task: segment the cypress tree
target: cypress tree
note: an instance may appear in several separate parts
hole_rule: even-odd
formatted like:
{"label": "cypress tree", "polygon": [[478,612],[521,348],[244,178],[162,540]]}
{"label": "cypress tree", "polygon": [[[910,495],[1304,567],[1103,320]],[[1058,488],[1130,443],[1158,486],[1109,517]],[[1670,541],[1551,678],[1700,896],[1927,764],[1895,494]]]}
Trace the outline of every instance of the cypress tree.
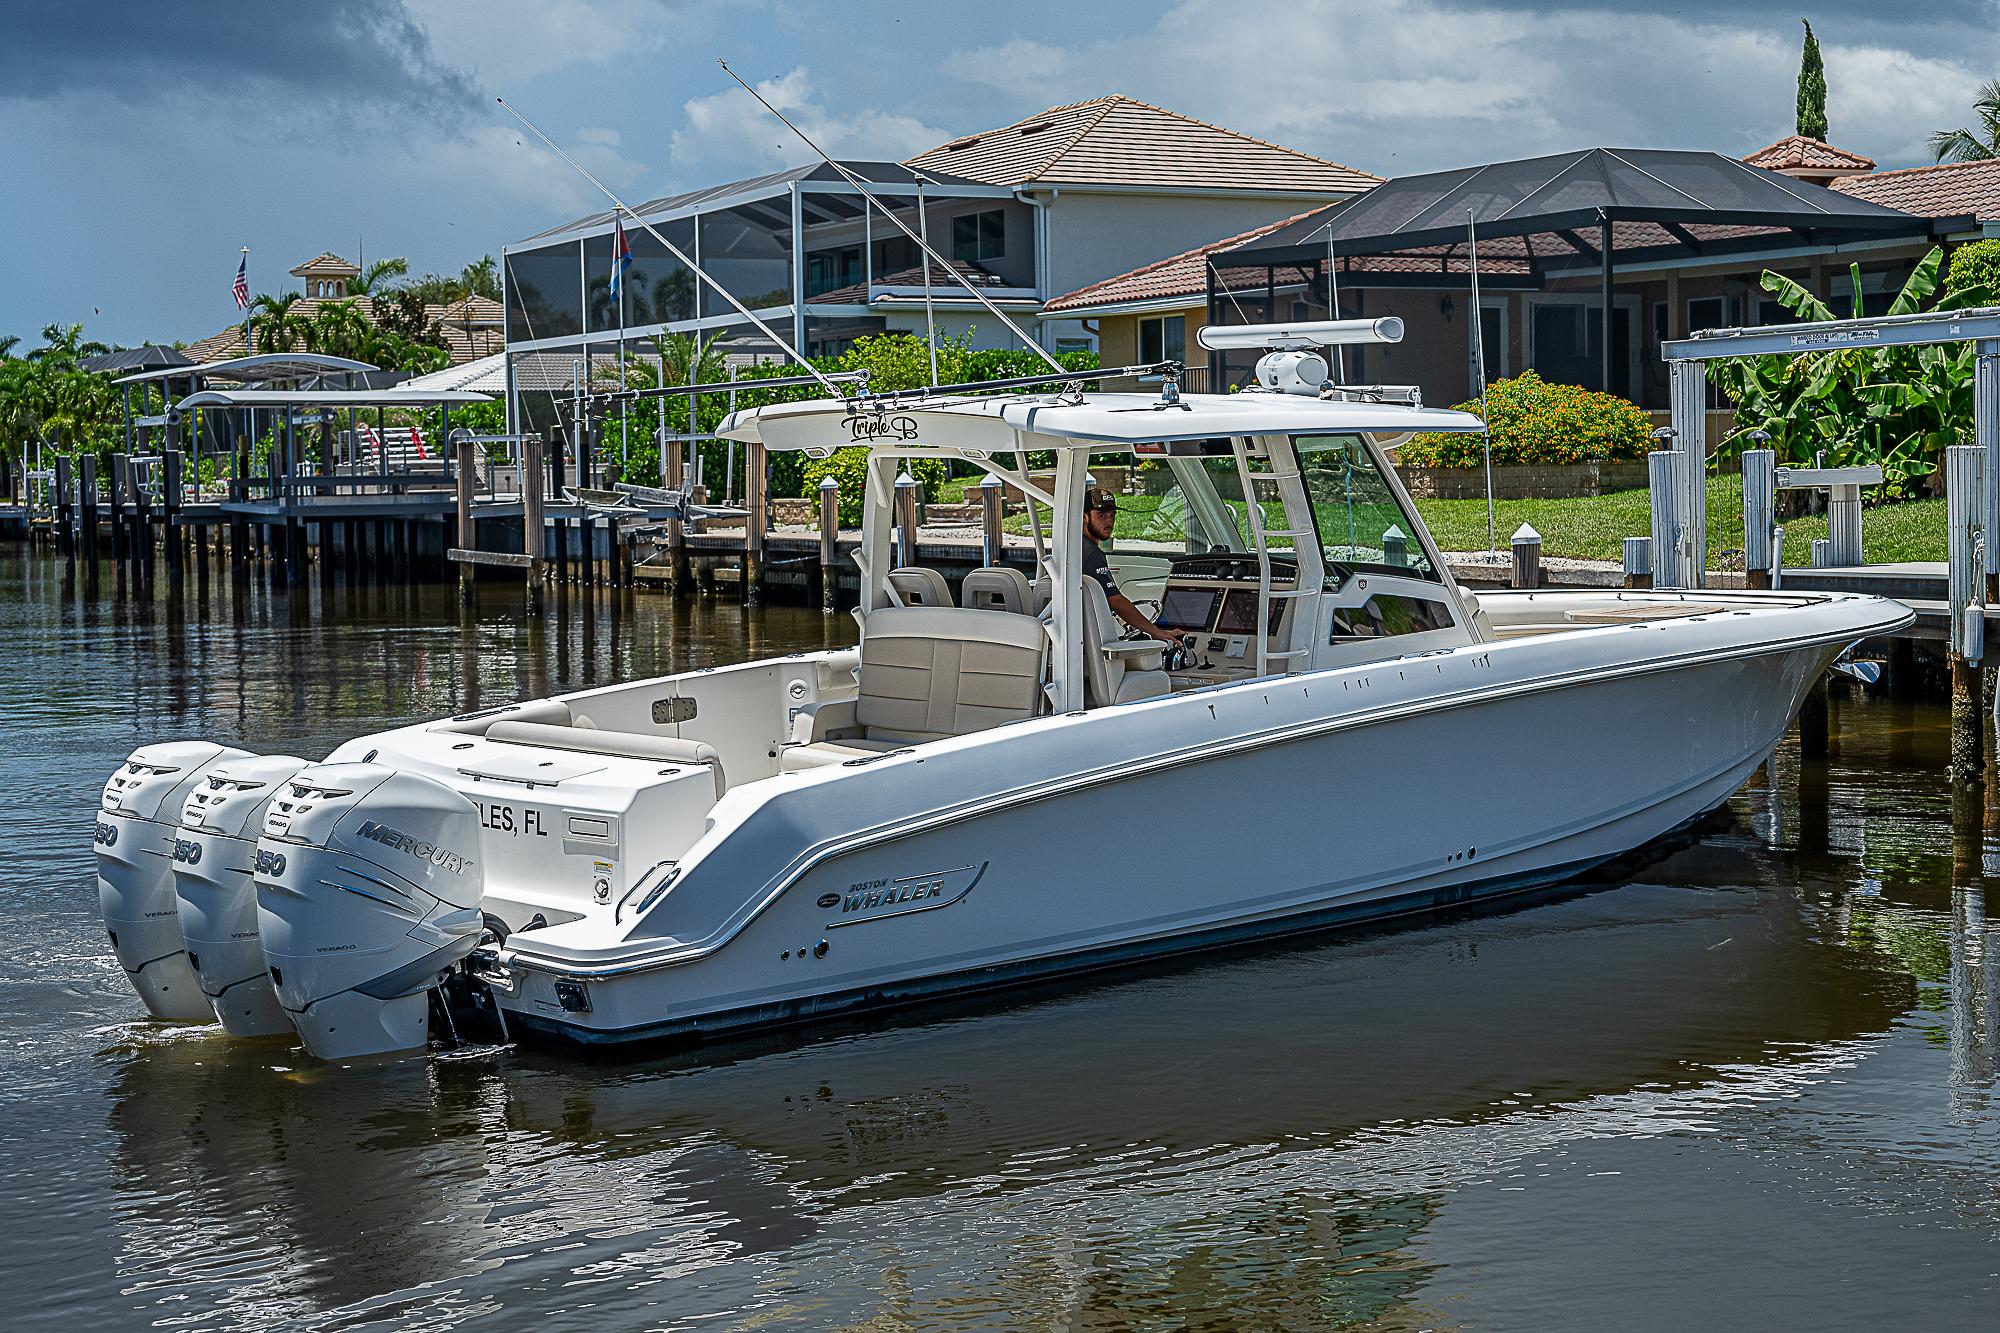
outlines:
{"label": "cypress tree", "polygon": [[1809,21],[1804,20],[1805,36],[1798,81],[1796,133],[1824,141],[1828,132],[1826,109],[1827,91],[1820,48]]}

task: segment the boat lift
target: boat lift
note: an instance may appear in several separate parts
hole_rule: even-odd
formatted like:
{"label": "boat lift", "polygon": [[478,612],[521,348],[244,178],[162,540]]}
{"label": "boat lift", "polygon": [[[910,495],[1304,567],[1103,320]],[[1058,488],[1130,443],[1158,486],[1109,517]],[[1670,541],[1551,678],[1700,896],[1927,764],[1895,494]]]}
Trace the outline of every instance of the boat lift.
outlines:
{"label": "boat lift", "polygon": [[[1952,673],[1952,770],[1955,777],[1976,778],[1981,765],[1979,664],[1984,656],[1986,618],[2000,607],[2000,306],[1956,311],[1706,331],[1661,345],[1670,370],[1671,446],[1650,456],[1656,587],[1698,588],[1704,585],[1706,520],[1705,363],[1721,359],[1973,341],[1976,345],[1973,442],[1945,450],[1948,545],[1946,568],[1948,654]],[[1879,468],[1780,469],[1768,449],[1745,453],[1745,569],[1774,569],[1779,559],[1771,517],[1774,487],[1827,487],[1832,491],[1826,565],[1861,567],[1859,487],[1880,481]]]}

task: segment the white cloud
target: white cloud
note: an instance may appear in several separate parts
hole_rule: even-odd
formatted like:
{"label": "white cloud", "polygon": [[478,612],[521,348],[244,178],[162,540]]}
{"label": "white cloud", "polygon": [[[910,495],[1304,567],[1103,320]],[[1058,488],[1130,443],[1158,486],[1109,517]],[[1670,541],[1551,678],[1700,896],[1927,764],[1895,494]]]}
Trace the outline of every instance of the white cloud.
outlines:
{"label": "white cloud", "polygon": [[[717,94],[688,100],[683,107],[686,124],[671,137],[671,158],[691,177],[707,171],[720,181],[810,161],[812,150],[745,92],[733,86]],[[830,109],[817,94],[808,67],[801,65],[778,77],[754,83],[759,92],[830,155],[890,160],[910,156],[950,137],[950,133],[926,124],[913,116],[876,107]]]}
{"label": "white cloud", "polygon": [[[1391,175],[1598,145],[1692,147],[1744,153],[1791,130],[1800,41],[1793,20],[1729,14],[1721,21],[1599,8],[1443,6],[1434,0],[1386,0],[1361,6],[1334,0],[1297,0],[1262,23],[1231,22],[1227,8],[1185,0],[1150,25],[1066,47],[1024,37],[948,53],[938,68],[963,83],[1015,94],[1011,116],[1116,90],[1351,165]],[[1979,71],[2000,62],[2000,42],[1988,38],[1943,56],[1876,46],[1825,45],[1834,140],[1892,164],[1923,160],[1923,135],[1967,118]]]}
{"label": "white cloud", "polygon": [[440,61],[472,73],[498,91],[574,66],[606,64],[660,51],[674,35],[703,20],[716,6],[705,3],[662,4],[655,0],[482,0],[475,6],[460,0],[405,0],[412,16],[424,28]]}

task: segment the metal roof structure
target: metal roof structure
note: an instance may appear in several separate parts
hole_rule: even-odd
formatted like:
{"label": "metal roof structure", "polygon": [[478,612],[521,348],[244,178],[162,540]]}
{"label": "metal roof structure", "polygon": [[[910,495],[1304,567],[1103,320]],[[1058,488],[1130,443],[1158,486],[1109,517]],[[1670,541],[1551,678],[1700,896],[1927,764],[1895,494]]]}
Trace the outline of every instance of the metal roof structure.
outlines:
{"label": "metal roof structure", "polygon": [[506,386],[506,353],[500,353],[411,378],[398,387],[405,391],[426,392],[435,390],[504,393]]}
{"label": "metal roof structure", "polygon": [[[313,379],[365,372],[378,372],[381,368],[353,359],[301,352],[263,353],[262,354],[200,364],[197,373],[205,381],[221,379],[242,383],[265,383],[281,380]],[[170,373],[177,378],[186,371],[176,370],[171,372],[145,372],[125,377],[117,382],[122,383],[163,378]]]}
{"label": "metal roof structure", "polygon": [[1612,248],[1626,261],[1687,257],[1718,249],[1736,252],[1804,243],[1820,247],[1861,239],[1936,235],[1946,220],[1922,218],[1706,151],[1590,148],[1562,154],[1396,178],[1347,203],[1322,209],[1264,237],[1225,251],[1228,263],[1248,265],[1309,263],[1327,256],[1377,255],[1428,247],[1463,247],[1470,216],[1481,242],[1521,237],[1531,268],[1596,264],[1607,256],[1581,233],[1617,223],[1626,234],[1612,236]]}
{"label": "metal roof structure", "polygon": [[[821,162],[660,198],[633,205],[633,212],[642,218],[655,219],[719,204],[729,206],[788,193],[793,186],[812,187],[810,212],[809,222],[844,220],[861,216],[864,203],[833,167]],[[841,164],[872,187],[881,187],[888,192],[913,191],[920,182],[927,186],[985,188],[985,183],[927,168],[920,172],[896,162],[845,160]],[[611,209],[568,221],[504,248],[510,251],[558,238],[610,227],[618,215]],[[790,226],[789,207],[771,212],[772,225]],[[852,194],[852,202],[838,197]]]}
{"label": "metal roof structure", "polygon": [[198,408],[251,407],[421,407],[443,404],[458,405],[492,401],[492,395],[461,390],[434,389],[414,392],[402,386],[391,389],[308,389],[286,390],[256,389],[202,390],[178,401],[176,408],[183,411]]}
{"label": "metal roof structure", "polygon": [[161,371],[172,372],[197,364],[177,349],[161,345],[146,345],[138,348],[122,349],[80,360],[78,364],[84,370],[95,373],[128,375],[140,371]]}

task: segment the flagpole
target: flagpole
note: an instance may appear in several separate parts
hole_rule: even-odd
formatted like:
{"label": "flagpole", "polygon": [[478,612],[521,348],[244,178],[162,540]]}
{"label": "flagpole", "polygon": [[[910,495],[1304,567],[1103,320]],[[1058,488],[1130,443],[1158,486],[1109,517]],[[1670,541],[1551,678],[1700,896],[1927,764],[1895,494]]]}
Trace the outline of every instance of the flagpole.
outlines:
{"label": "flagpole", "polygon": [[[245,356],[254,355],[254,348],[251,342],[251,304],[246,296],[244,305],[245,317],[244,333],[245,337]],[[246,245],[241,248],[242,255],[241,266],[245,276],[245,291],[248,292],[247,275],[247,256],[250,248]]]}

